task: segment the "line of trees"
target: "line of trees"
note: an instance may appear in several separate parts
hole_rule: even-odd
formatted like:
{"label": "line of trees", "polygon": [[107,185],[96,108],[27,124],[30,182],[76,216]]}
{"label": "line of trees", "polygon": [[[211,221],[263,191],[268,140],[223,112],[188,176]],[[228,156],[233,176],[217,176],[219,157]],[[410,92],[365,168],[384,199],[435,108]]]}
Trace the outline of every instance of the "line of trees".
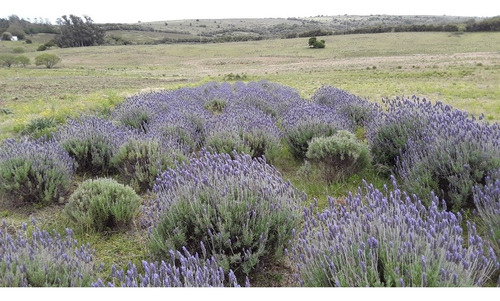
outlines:
{"label": "line of trees", "polygon": [[105,31],[99,26],[93,23],[93,21],[89,16],[84,16],[84,19],[74,15],[69,16],[64,15],[56,21],[59,26],[60,32],[55,38],[55,42],[58,46],[63,48],[70,47],[78,47],[102,45],[104,42]]}

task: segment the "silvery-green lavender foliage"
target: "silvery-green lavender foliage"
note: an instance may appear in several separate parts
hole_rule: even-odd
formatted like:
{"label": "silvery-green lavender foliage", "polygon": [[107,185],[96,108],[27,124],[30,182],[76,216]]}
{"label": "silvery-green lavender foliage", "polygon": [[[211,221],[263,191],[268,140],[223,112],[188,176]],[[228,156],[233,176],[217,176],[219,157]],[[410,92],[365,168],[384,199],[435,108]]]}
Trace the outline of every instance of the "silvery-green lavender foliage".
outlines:
{"label": "silvery-green lavender foliage", "polygon": [[0,228],[0,287],[81,287],[90,286],[101,267],[96,265],[93,260],[94,252],[89,245],[79,245],[71,229],[66,229],[65,236],[55,232],[51,233],[39,229],[33,220],[33,229],[28,229],[27,225],[23,224],[22,229],[13,234],[4,220]]}
{"label": "silvery-green lavender foliage", "polygon": [[488,172],[498,169],[500,165],[500,124],[496,123],[490,125],[476,120],[464,112],[452,108],[439,102],[430,106],[415,102],[426,115],[427,124],[419,140],[409,139],[406,147],[406,151],[397,162],[395,172],[402,180],[404,189],[421,197],[423,201],[429,197],[431,189],[439,197],[445,200],[448,208],[454,211],[474,207],[473,194],[473,186],[484,184]]}
{"label": "silvery-green lavender foliage", "polygon": [[33,140],[29,138],[23,138],[18,141],[14,139],[7,139],[3,141],[0,146],[0,193],[14,202],[45,203],[58,202],[70,189],[75,170],[75,161],[56,143],[52,141]]}
{"label": "silvery-green lavender foliage", "polygon": [[[213,257],[205,260],[201,259],[198,254],[192,255],[183,247],[183,251],[169,251],[172,259],[169,263],[161,261],[162,263],[142,261],[142,265],[143,273],[139,273],[137,267],[133,264],[129,263],[127,271],[119,270],[114,266],[112,267],[111,280],[106,283],[100,279],[91,286],[96,287],[165,287],[240,287],[234,274],[231,270],[226,274]],[[247,277],[246,285],[248,288],[249,284]]]}
{"label": "silvery-green lavender foliage", "polygon": [[140,212],[141,199],[131,187],[119,183],[112,179],[104,178],[99,178],[94,180],[90,179],[82,182],[70,197],[65,207],[63,212],[75,225],[75,229],[78,228],[85,232],[92,231],[102,232],[108,230],[116,230],[129,224]]}
{"label": "silvery-green lavender foliage", "polygon": [[95,117],[84,117],[77,120],[71,120],[57,131],[55,138],[61,145],[77,163],[77,172],[90,173],[94,175],[99,175],[108,173],[112,168],[111,163],[111,159],[119,148],[128,138],[133,133],[126,128],[114,125],[111,121]]}
{"label": "silvery-green lavender foliage", "polygon": [[233,85],[236,94],[232,103],[248,105],[257,109],[268,115],[277,119],[280,119],[289,108],[298,101],[304,101],[296,90],[288,87],[262,80],[258,82],[250,82],[245,85],[244,83],[238,82]]}
{"label": "silvery-green lavender foliage", "polygon": [[226,106],[222,113],[213,118],[207,125],[206,138],[206,146],[212,148],[215,152],[232,154],[233,151],[242,152],[249,154],[254,158],[266,156],[266,158],[270,158],[279,148],[282,134],[279,128],[277,127],[275,118],[249,105],[241,104],[233,104]]}
{"label": "silvery-green lavender foliage", "polygon": [[301,160],[305,159],[310,140],[315,137],[327,137],[332,135],[339,130],[347,130],[354,131],[355,126],[352,121],[345,116],[340,114],[332,108],[322,105],[314,103],[308,103],[304,101],[298,101],[290,106],[281,119],[285,140],[289,147],[292,155],[297,159]]}
{"label": "silvery-green lavender foliage", "polygon": [[119,122],[123,125],[146,133],[149,123],[159,114],[169,109],[168,105],[164,98],[164,94],[161,92],[154,92],[149,94],[139,94],[129,97],[122,103],[117,106],[113,111],[110,118]]}
{"label": "silvery-green lavender foliage", "polygon": [[213,154],[203,149],[197,156],[191,159],[190,163],[173,170],[168,170],[159,176],[153,190],[158,197],[145,205],[143,212],[143,224],[151,229],[150,242],[150,249],[159,259],[168,258],[171,250],[179,250],[185,246],[190,253],[205,254],[209,257],[213,256],[225,271],[233,270],[237,275],[247,274],[266,261],[274,262],[282,257],[283,247],[288,244],[292,229],[299,224],[300,206],[304,196],[298,193],[289,182],[285,182],[277,170],[268,164],[261,158],[253,159],[248,155],[235,153],[231,156],[227,154]]}
{"label": "silvery-green lavender foliage", "polygon": [[324,177],[327,181],[333,181],[345,179],[352,175],[362,171],[369,166],[371,160],[369,148],[366,144],[358,140],[354,134],[344,130],[340,130],[334,135],[327,137],[315,137],[310,142],[306,156],[315,167],[323,171]]}
{"label": "silvery-green lavender foliage", "polygon": [[492,242],[495,245],[497,253],[500,253],[500,168],[486,177],[484,185],[478,185],[474,187],[474,202],[476,206],[478,214],[480,218],[480,223],[486,235]]}
{"label": "silvery-green lavender foliage", "polygon": [[373,121],[380,113],[381,108],[376,103],[370,102],[364,99],[337,88],[329,86],[323,86],[315,92],[311,100],[315,103],[328,106],[334,109],[343,115],[344,115],[357,126],[365,126]]}
{"label": "silvery-green lavender foliage", "polygon": [[426,128],[428,123],[429,115],[441,113],[432,111],[438,109],[425,99],[421,100],[413,95],[412,99],[402,98],[398,98],[390,100],[384,99],[384,111],[379,111],[379,114],[371,120],[366,128],[366,134],[373,156],[374,163],[383,166],[389,170],[393,170],[399,157],[407,151],[409,139],[416,143],[420,142],[423,132]]}
{"label": "silvery-green lavender foliage", "polygon": [[111,161],[113,167],[117,170],[121,180],[135,189],[138,193],[142,193],[152,189],[156,178],[159,173],[170,168],[174,168],[178,162],[187,160],[182,147],[175,140],[160,139],[151,134],[134,135],[121,145]]}
{"label": "silvery-green lavender foliage", "polygon": [[397,286],[419,287],[436,286],[456,286],[460,287],[481,286],[487,282],[497,280],[490,278],[500,265],[493,248],[477,235],[475,225],[468,222],[467,241],[464,241],[461,215],[439,210],[437,204],[439,198],[434,197],[432,205],[426,208],[416,196],[411,196],[397,188],[393,178],[394,190],[380,191],[365,183],[364,191],[359,190],[357,194],[348,196],[343,207],[338,205],[329,197],[329,207],[319,213],[314,205],[304,209],[304,228],[297,236],[295,245],[290,252],[297,264],[298,272],[298,280],[302,286],[326,286],[347,287],[382,286],[390,287]]}

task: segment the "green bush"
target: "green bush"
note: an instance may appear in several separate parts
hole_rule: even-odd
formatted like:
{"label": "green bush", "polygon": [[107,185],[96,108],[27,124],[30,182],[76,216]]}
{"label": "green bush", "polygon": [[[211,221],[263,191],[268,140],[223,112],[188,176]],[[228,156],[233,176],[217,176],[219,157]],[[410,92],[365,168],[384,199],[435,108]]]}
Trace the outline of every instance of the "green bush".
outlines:
{"label": "green bush", "polygon": [[161,259],[169,258],[170,250],[178,250],[184,247],[192,253],[197,253],[206,258],[214,257],[217,262],[226,271],[233,270],[237,276],[246,275],[269,263],[275,263],[282,258],[285,247],[289,246],[293,228],[299,225],[300,207],[304,200],[302,196],[289,182],[285,182],[275,168],[267,164],[262,158],[254,159],[247,155],[233,153],[234,160],[228,154],[211,154],[202,150],[199,158],[192,158],[191,163],[176,170],[168,170],[158,177],[155,192],[158,198],[145,206],[144,215],[145,222],[153,227],[150,244],[151,253]]}
{"label": "green bush", "polygon": [[354,134],[344,130],[341,130],[332,136],[326,137],[316,137],[311,140],[306,156],[311,162],[324,172],[325,179],[330,182],[347,178],[352,175],[361,171],[369,166],[371,160],[368,146],[357,139]]}
{"label": "green bush", "polygon": [[113,158],[111,162],[118,171],[121,178],[138,192],[145,192],[151,189],[159,172],[168,168],[173,168],[177,162],[185,160],[185,157],[178,151],[167,145],[162,145],[161,141],[157,139],[151,138],[136,139],[134,138],[123,144]]}
{"label": "green bush", "polygon": [[374,160],[374,163],[379,164],[388,168],[391,169],[395,166],[398,158],[406,151],[407,147],[408,139],[412,138],[419,137],[422,130],[421,122],[412,119],[404,118],[392,120],[381,125],[376,129],[371,142],[371,148]]}
{"label": "green bush", "polygon": [[36,118],[31,120],[24,128],[20,133],[24,135],[28,135],[33,138],[37,139],[38,138],[45,137],[50,138],[57,127],[58,123],[56,119],[52,117],[42,117]]}
{"label": "green bush", "polygon": [[45,142],[32,140],[33,139],[24,138],[19,141],[12,139],[5,139],[0,146],[0,194],[11,200],[16,204],[23,203],[46,203],[56,202],[68,192],[71,187],[74,171],[75,162],[58,144],[52,141]]}
{"label": "green bush", "polygon": [[12,52],[18,54],[26,52],[24,51],[26,50],[22,47],[17,47],[13,48]]}
{"label": "green bush", "polygon": [[36,66],[43,65],[47,68],[49,69],[53,67],[60,62],[61,62],[61,58],[58,56],[54,54],[50,53],[45,53],[40,55],[35,58],[35,62]]}
{"label": "green bush", "polygon": [[69,120],[67,124],[60,128],[54,136],[55,136],[62,146],[77,162],[77,172],[82,173],[89,173],[94,176],[105,175],[114,172],[111,160],[118,149],[128,137],[129,131],[124,128],[115,126],[111,121],[94,117],[86,117],[79,120]]}
{"label": "green bush", "polygon": [[309,144],[312,138],[316,137],[320,137],[331,136],[337,131],[337,127],[326,123],[308,123],[308,122],[297,126],[291,130],[288,131],[285,138],[288,145],[291,153],[294,158],[298,160],[302,160],[306,158],[306,154],[308,150]]}
{"label": "green bush", "polygon": [[224,109],[225,108],[227,103],[225,100],[214,99],[210,101],[206,103],[205,102],[204,108],[211,112],[213,114],[221,114]]}
{"label": "green bush", "polygon": [[25,67],[30,64],[30,58],[24,55],[20,55],[15,57],[16,63]]}
{"label": "green bush", "polygon": [[82,182],[70,197],[64,209],[65,215],[75,224],[75,228],[79,228],[85,231],[95,231],[100,232],[108,230],[115,230],[127,225],[137,216],[141,202],[141,198],[137,195],[131,187],[119,183],[112,179],[105,178],[93,179]]}

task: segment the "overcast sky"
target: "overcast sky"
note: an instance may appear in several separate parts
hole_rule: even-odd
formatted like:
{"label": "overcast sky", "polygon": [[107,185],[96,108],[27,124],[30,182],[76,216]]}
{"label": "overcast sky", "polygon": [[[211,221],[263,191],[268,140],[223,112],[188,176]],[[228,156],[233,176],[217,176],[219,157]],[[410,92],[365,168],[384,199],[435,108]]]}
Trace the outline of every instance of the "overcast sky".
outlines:
{"label": "overcast sky", "polygon": [[97,23],[127,23],[187,19],[249,18],[273,18],[304,17],[320,15],[368,15],[372,14],[403,15],[443,15],[454,16],[487,17],[500,15],[500,1],[494,0],[476,0],[472,1],[458,0],[414,0],[410,1],[398,0],[302,0],[275,1],[269,0],[184,0],[178,1],[124,0],[11,0],[3,2],[0,6],[0,18],[5,18],[13,14],[23,18],[48,18],[54,25],[56,19],[64,15],[90,16]]}

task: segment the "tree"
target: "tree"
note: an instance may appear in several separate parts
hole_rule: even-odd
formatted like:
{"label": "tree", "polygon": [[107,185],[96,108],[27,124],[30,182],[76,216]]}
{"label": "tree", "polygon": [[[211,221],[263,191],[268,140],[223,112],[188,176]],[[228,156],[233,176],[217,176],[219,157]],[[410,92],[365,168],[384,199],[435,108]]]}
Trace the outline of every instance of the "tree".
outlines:
{"label": "tree", "polygon": [[12,34],[11,33],[6,31],[7,32],[3,32],[2,35],[2,40],[7,41],[11,41],[12,37]]}
{"label": "tree", "polygon": [[30,64],[30,60],[29,57],[28,57],[24,55],[19,55],[21,56],[17,56],[15,57],[16,63],[17,63],[23,66],[24,68],[25,66]]}
{"label": "tree", "polygon": [[64,15],[56,21],[60,28],[60,33],[55,40],[56,44],[60,47],[79,47],[100,45],[104,43],[104,37],[105,31],[100,27],[94,24],[92,19],[86,15],[83,21],[79,16],[71,15],[68,17]]}
{"label": "tree", "polygon": [[14,64],[17,62],[15,56],[11,54],[0,54],[0,64],[9,68]]}
{"label": "tree", "polygon": [[36,66],[43,65],[50,69],[51,68],[55,65],[61,61],[61,58],[58,56],[54,54],[49,53],[45,53],[40,55],[35,58],[35,62]]}
{"label": "tree", "polygon": [[309,47],[314,48],[325,48],[325,41],[323,40],[318,41],[316,37],[312,37],[310,38],[309,39]]}

